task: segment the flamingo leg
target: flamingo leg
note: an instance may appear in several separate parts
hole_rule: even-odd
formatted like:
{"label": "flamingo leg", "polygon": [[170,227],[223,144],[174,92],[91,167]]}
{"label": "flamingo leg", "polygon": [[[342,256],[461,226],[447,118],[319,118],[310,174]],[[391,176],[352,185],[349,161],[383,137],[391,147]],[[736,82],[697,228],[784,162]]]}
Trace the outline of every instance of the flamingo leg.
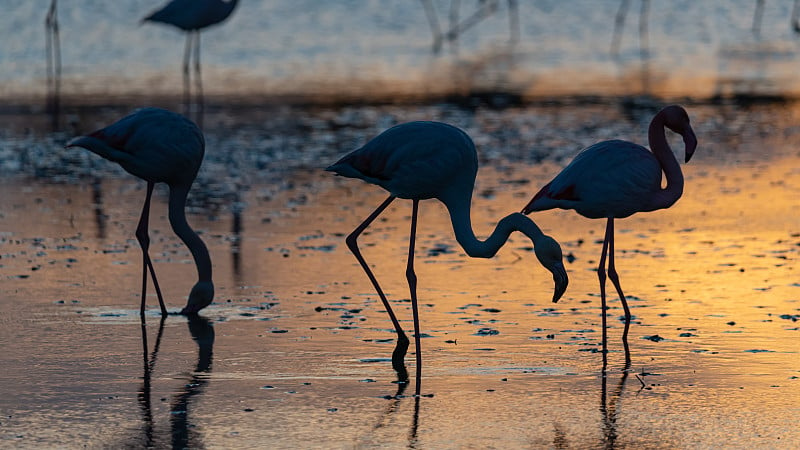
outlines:
{"label": "flamingo leg", "polygon": [[142,297],[140,311],[141,320],[144,321],[144,317],[146,297],[147,273],[149,269],[158,298],[163,318],[168,314],[164,303],[163,298],[148,251],[150,242],[148,230],[149,222],[149,212],[151,199],[154,186],[154,182],[148,182],[146,197],[136,232],[136,236],[142,249],[143,255]]}
{"label": "flamingo leg", "polygon": [[621,301],[624,310],[625,318],[625,325],[622,338],[626,356],[626,362],[630,363],[630,355],[627,338],[631,319],[631,315],[630,310],[620,284],[618,274],[615,268],[614,245],[614,239],[613,218],[609,222],[610,231],[608,232],[608,236],[610,236],[609,249],[608,277],[614,285]]}
{"label": "flamingo leg", "polygon": [[436,13],[433,7],[431,0],[421,0],[433,35],[432,53],[436,54],[440,51],[442,42],[442,36]]}
{"label": "flamingo leg", "polygon": [[510,44],[515,44],[519,42],[520,38],[520,30],[519,13],[518,0],[508,0],[509,16],[509,21],[510,35],[509,40]]}
{"label": "flamingo leg", "polygon": [[408,259],[406,275],[408,281],[411,299],[413,315],[416,358],[416,395],[419,396],[421,387],[421,375],[422,371],[421,350],[421,342],[418,306],[416,291],[417,285],[417,278],[414,269],[414,255],[416,230],[419,200],[415,199],[413,201]]}
{"label": "flamingo leg", "polygon": [[60,102],[60,88],[61,66],[59,27],[57,15],[57,4],[56,0],[52,0],[50,7],[46,16],[45,24],[46,30],[47,81],[48,87],[46,108],[51,117],[52,128],[56,130],[58,125]]}
{"label": "flamingo leg", "polygon": [[184,54],[183,67],[183,95],[184,113],[188,115],[190,111],[190,62],[193,38],[193,31],[188,31],[187,34]]}
{"label": "flamingo leg", "polygon": [[601,297],[601,309],[602,331],[602,343],[603,367],[605,368],[607,360],[607,310],[605,286],[606,276],[605,264],[610,240],[609,233],[613,231],[613,218],[609,216],[608,220],[602,250],[602,252],[598,268],[598,276],[600,285]]}
{"label": "flamingo leg", "polygon": [[202,128],[202,121],[204,110],[204,99],[201,73],[200,50],[200,31],[196,30],[194,33],[194,48],[195,90],[196,90],[195,94],[198,107],[197,121]]}
{"label": "flamingo leg", "polygon": [[347,246],[354,255],[372,283],[378,294],[392,322],[398,336],[397,343],[392,356],[392,364],[394,369],[400,374],[405,373],[404,359],[409,345],[409,341],[394,313],[376,278],[363,257],[357,245],[357,238],[388,206],[396,197],[390,196],[357,227],[346,239]]}

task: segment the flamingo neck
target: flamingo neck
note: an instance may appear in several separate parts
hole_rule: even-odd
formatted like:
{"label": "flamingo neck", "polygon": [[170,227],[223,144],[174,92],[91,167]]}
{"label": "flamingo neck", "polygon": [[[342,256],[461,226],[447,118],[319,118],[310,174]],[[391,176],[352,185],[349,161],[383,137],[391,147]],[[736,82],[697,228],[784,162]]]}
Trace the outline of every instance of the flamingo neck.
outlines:
{"label": "flamingo neck", "polygon": [[533,221],[523,214],[519,213],[513,213],[501,219],[491,234],[486,240],[482,241],[477,238],[472,228],[470,214],[471,197],[449,201],[443,200],[448,209],[457,241],[470,257],[492,258],[505,243],[512,232],[519,231],[527,236],[535,246],[537,241],[544,236],[541,230]]}
{"label": "flamingo neck", "polygon": [[169,207],[169,220],[173,230],[189,249],[193,256],[197,269],[199,281],[212,281],[212,267],[209,253],[205,244],[193,229],[189,225],[186,220],[185,211],[185,205],[189,190],[189,187],[179,186],[170,186]]}
{"label": "flamingo neck", "polygon": [[652,120],[649,127],[649,143],[651,150],[661,166],[666,179],[666,187],[660,190],[652,197],[650,210],[668,208],[680,198],[683,192],[684,180],[680,166],[671,149],[666,138],[663,114],[659,113]]}

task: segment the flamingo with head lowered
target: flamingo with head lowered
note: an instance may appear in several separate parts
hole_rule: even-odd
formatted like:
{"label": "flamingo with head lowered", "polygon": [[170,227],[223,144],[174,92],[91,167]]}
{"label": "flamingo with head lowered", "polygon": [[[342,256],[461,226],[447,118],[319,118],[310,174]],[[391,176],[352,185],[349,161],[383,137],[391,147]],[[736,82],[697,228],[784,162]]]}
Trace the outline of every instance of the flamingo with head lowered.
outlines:
{"label": "flamingo with head lowered", "polygon": [[412,200],[411,230],[406,274],[410,290],[413,316],[416,353],[416,394],[420,393],[421,359],[419,320],[416,291],[417,281],[413,265],[418,206],[421,199],[438,199],[448,208],[457,241],[470,257],[491,258],[503,246],[513,231],[520,231],[532,240],[537,258],[552,273],[555,284],[554,303],[562,296],[568,285],[568,277],[563,264],[561,248],[555,240],[544,234],[532,220],[520,213],[514,213],[501,219],[492,234],[484,241],[478,239],[472,229],[470,213],[471,199],[478,167],[477,153],[473,142],[465,132],[451,125],[435,122],[411,122],[398,125],[385,131],[360,148],[345,156],[327,169],[343,176],[360,179],[385,188],[391,195],[346,238],[346,242],[375,288],[396,330],[398,338],[392,359],[394,369],[400,373],[406,372],[403,361],[409,342],[377,281],[358,248],[357,241],[360,234],[398,197]]}
{"label": "flamingo with head lowered", "polygon": [[[631,315],[616,272],[614,260],[614,219],[627,217],[638,212],[645,212],[668,208],[682,196],[684,179],[679,165],[667,141],[665,127],[681,135],[685,145],[685,161],[689,162],[698,144],[687,113],[681,106],[673,105],[664,108],[655,115],[649,126],[649,144],[652,152],[640,145],[622,140],[610,140],[595,144],[581,151],[551,182],[544,186],[522,210],[523,214],[556,208],[571,209],[588,218],[607,218],[606,230],[598,270],[601,294],[603,358],[605,362],[607,345],[606,330],[605,261],[608,254],[608,276],[614,284],[624,309],[626,325],[630,323]],[[666,187],[662,188],[662,172],[666,179]],[[623,337],[623,342],[627,342],[627,325]]]}
{"label": "flamingo with head lowered", "polygon": [[184,209],[189,191],[201,165],[204,154],[204,136],[196,124],[181,115],[158,108],[143,108],[102,129],[70,141],[66,147],[81,147],[121,165],[123,169],[147,182],[146,198],[136,232],[136,236],[142,248],[143,260],[142,290],[140,316],[144,320],[147,271],[151,274],[163,317],[167,312],[148,251],[150,242],[148,233],[150,202],[155,183],[164,182],[169,186],[169,220],[173,230],[187,246],[192,254],[197,268],[198,280],[190,292],[187,304],[180,314],[195,314],[213,301],[214,291],[211,260],[206,245],[187,223]]}

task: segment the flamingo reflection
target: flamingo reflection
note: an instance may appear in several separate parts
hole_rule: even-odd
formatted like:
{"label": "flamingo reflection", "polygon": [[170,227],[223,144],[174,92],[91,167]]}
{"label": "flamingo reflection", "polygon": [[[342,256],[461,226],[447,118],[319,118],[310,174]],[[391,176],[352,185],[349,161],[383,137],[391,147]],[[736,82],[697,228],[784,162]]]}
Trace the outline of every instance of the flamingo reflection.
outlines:
{"label": "flamingo reflection", "polygon": [[[192,398],[200,394],[208,382],[208,374],[211,370],[214,339],[215,335],[212,325],[208,319],[195,315],[188,317],[188,326],[192,339],[198,344],[198,353],[197,362],[193,374],[174,398],[170,406],[170,440],[173,448],[191,448],[202,447],[202,440],[190,418],[189,410]],[[142,415],[144,440],[136,445],[145,448],[151,448],[163,446],[159,440],[152,409],[152,376],[155,366],[163,334],[165,319],[161,318],[156,339],[152,352],[148,352],[148,342],[146,325],[142,323],[143,369],[142,385],[137,396],[140,410]]]}
{"label": "flamingo reflection", "polygon": [[[397,371],[398,378],[396,382],[398,387],[396,393],[392,396],[387,395],[386,398],[389,402],[384,414],[378,424],[373,427],[374,432],[389,425],[394,415],[398,413],[401,400],[408,397],[403,394],[408,386],[408,373],[404,371]],[[416,448],[418,441],[419,415],[420,409],[420,400],[422,396],[414,395],[414,410],[411,424],[408,435],[408,448]]]}

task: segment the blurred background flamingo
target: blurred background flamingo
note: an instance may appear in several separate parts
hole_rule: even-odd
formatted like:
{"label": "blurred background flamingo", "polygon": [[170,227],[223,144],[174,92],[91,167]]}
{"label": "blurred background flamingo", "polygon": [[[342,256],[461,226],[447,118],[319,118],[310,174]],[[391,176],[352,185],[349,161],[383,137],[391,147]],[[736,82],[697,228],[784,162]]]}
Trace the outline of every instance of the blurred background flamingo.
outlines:
{"label": "blurred background flamingo", "polygon": [[184,111],[188,113],[191,109],[190,64],[193,53],[194,57],[194,76],[197,104],[199,109],[198,120],[202,122],[202,115],[204,104],[201,73],[200,50],[200,31],[211,26],[222,22],[227,19],[236,7],[238,0],[173,0],[161,8],[147,16],[141,21],[159,22],[174,26],[186,32],[186,40],[183,65],[183,89]]}

